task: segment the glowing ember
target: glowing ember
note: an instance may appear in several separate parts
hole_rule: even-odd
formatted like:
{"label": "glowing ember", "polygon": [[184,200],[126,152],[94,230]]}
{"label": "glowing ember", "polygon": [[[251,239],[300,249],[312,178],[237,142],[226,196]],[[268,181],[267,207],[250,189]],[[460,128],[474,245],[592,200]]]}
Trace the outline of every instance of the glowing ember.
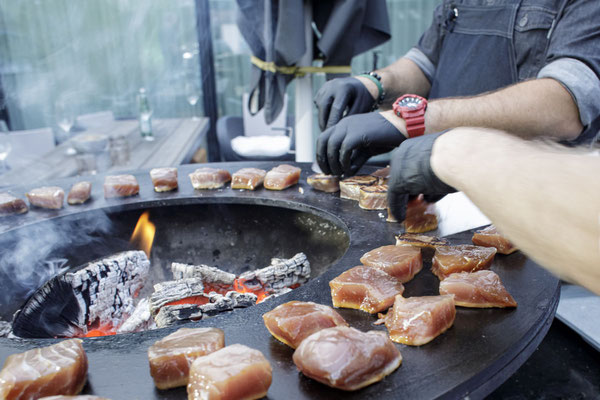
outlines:
{"label": "glowing ember", "polygon": [[250,288],[244,284],[244,282],[238,278],[236,278],[233,284],[234,290],[240,293],[254,293],[257,297],[257,304],[261,302],[271,294],[261,288],[258,289]]}
{"label": "glowing ember", "polygon": [[208,303],[209,302],[209,298],[204,296],[191,296],[193,297],[188,297],[178,300],[173,301],[165,304],[165,306],[177,305],[186,304],[192,304],[203,305]]}
{"label": "glowing ember", "polygon": [[92,329],[88,330],[87,334],[86,334],[81,337],[99,337],[106,336],[115,335],[116,333],[112,326],[101,326],[103,327],[99,327]]}
{"label": "glowing ember", "polygon": [[133,233],[130,240],[130,244],[144,251],[149,258],[156,230],[155,225],[149,221],[149,211],[145,211],[140,217],[137,223]]}

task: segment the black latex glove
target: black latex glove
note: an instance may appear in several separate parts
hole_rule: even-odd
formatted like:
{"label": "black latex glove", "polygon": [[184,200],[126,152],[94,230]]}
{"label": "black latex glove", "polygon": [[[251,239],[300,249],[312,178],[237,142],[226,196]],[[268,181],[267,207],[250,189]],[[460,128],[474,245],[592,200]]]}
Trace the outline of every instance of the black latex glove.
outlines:
{"label": "black latex glove", "polygon": [[405,141],[400,147],[392,152],[390,167],[390,177],[388,183],[388,205],[393,216],[399,221],[404,221],[406,213],[406,206],[409,197],[423,193],[427,201],[436,201],[447,194],[457,190],[444,183],[436,176],[431,167],[430,160],[433,146],[436,139],[445,132],[421,136]]}
{"label": "black latex glove", "polygon": [[378,112],[354,115],[343,119],[337,124],[329,128],[320,135],[317,142],[317,161],[322,171],[326,174],[351,176],[355,174],[366,161],[372,156],[390,151],[402,143],[406,138],[401,132]]}
{"label": "black latex glove", "polygon": [[320,88],[315,97],[314,101],[318,109],[319,126],[322,131],[338,123],[347,109],[347,115],[359,114],[368,112],[372,110],[375,100],[362,82],[354,77],[346,77],[331,80],[327,82]]}

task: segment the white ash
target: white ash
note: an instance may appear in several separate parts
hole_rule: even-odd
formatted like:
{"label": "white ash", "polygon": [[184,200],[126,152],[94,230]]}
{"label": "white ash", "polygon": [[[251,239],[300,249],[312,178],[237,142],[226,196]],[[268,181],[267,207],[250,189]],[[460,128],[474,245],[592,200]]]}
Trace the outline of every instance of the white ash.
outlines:
{"label": "white ash", "polygon": [[311,270],[309,261],[304,253],[299,253],[290,259],[284,259],[272,258],[270,266],[257,270],[245,272],[239,276],[239,280],[250,288],[262,288],[268,291],[277,291],[290,286],[307,282],[310,277]]}
{"label": "white ash", "polygon": [[123,319],[132,314],[135,308],[134,298],[144,285],[149,271],[150,263],[144,251],[126,251],[90,263],[84,268],[73,273],[65,274],[65,280],[71,284],[80,307],[80,313],[78,319],[80,327],[95,324],[102,326],[118,326]]}
{"label": "white ash", "polygon": [[291,292],[293,289],[292,289],[288,287],[278,290],[274,293],[264,298],[261,302],[263,302],[280,296],[287,293]]}
{"label": "white ash", "polygon": [[138,303],[134,311],[130,317],[118,328],[117,333],[127,333],[140,332],[146,330],[151,330],[156,328],[156,325],[151,316],[149,298],[143,298]]}
{"label": "white ash", "polygon": [[178,263],[173,262],[171,266],[172,273],[175,280],[190,278],[201,278],[203,282],[206,286],[211,286],[225,288],[229,288],[233,286],[236,275],[222,270],[215,267],[211,267],[206,265],[194,265]]}
{"label": "white ash", "polygon": [[11,333],[12,329],[12,324],[8,322],[4,321],[0,321],[0,337],[6,337]]}
{"label": "white ash", "polygon": [[187,278],[175,281],[167,281],[155,284],[154,287],[154,292],[150,297],[150,311],[152,315],[156,315],[163,306],[168,303],[189,297],[198,296],[205,296],[204,291],[204,286],[201,278]]}
{"label": "white ash", "polygon": [[187,304],[168,306],[163,306],[154,317],[156,323],[159,328],[186,323],[192,320],[198,320],[210,317],[226,311],[230,311],[236,308],[243,308],[255,305],[257,300],[257,295],[250,293],[240,293],[235,291],[231,291],[223,295],[213,292],[208,295],[209,303],[203,305],[191,304]]}

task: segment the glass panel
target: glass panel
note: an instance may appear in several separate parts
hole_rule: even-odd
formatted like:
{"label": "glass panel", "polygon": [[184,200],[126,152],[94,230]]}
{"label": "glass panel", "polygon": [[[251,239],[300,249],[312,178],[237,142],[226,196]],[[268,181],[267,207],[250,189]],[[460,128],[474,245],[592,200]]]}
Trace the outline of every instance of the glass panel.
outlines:
{"label": "glass panel", "polygon": [[159,0],[103,0],[76,2],[65,0],[24,1],[0,0],[1,21],[0,56],[2,80],[13,130],[55,126],[62,118],[58,113],[80,115],[109,110],[118,118],[138,118],[138,107],[136,99],[139,88],[145,87],[155,118],[201,115],[201,92],[198,68],[194,0],[167,1]]}

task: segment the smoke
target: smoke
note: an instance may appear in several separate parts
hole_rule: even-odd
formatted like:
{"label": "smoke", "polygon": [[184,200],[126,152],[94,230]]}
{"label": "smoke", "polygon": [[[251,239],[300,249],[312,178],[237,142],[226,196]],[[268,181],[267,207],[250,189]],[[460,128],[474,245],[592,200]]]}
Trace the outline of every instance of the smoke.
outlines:
{"label": "smoke", "polygon": [[[83,249],[87,247],[101,249],[105,247],[104,238],[110,237],[112,223],[108,216],[102,212],[86,213],[73,219],[68,219],[39,223],[4,234],[0,242],[1,253],[0,258],[0,318],[9,319],[16,306],[20,304],[34,291],[55,275],[62,273],[70,267],[78,266],[65,258],[76,249]],[[80,258],[89,258],[91,253],[86,254],[79,254]]]}

